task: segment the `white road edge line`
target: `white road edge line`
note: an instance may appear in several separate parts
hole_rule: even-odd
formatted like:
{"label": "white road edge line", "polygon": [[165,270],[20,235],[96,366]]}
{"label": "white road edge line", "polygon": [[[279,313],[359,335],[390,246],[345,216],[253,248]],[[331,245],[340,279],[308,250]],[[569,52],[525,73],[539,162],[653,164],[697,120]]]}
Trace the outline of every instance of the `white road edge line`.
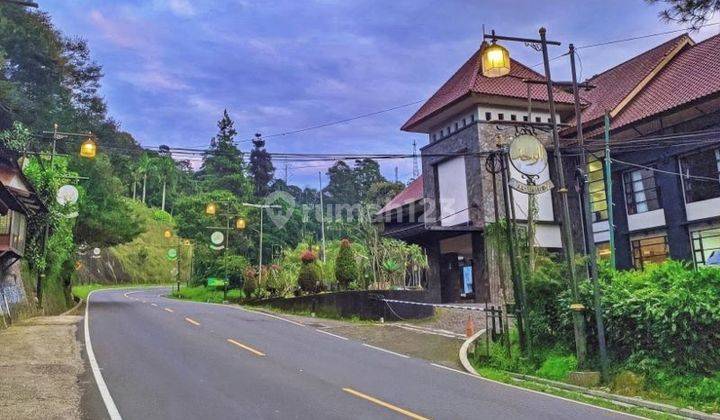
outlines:
{"label": "white road edge line", "polygon": [[348,338],[338,335],[334,334],[324,330],[318,329],[316,329],[316,331],[342,340],[349,340]]}
{"label": "white road edge line", "polygon": [[96,384],[101,395],[109,416],[110,416],[111,420],[122,420],[122,418],[107,387],[94,354],[90,338],[89,327],[89,313],[90,299],[94,291],[91,291],[87,297],[84,324],[85,345],[87,354]]}
{"label": "white road edge line", "polygon": [[362,344],[362,345],[376,350],[391,354],[397,356],[405,358],[410,358],[410,356],[403,354],[398,353],[382,348],[378,347],[365,343]]}
{"label": "white road edge line", "polygon": [[[453,372],[471,377],[478,380],[490,382],[524,391],[558,399],[573,403],[591,407],[598,409],[620,414],[630,417],[641,419],[646,419],[644,417],[629,413],[623,412],[600,406],[591,404],[584,402],[567,398],[552,394],[535,390],[490,379],[467,372],[434,363],[430,363],[430,365]],[[592,395],[587,397],[592,398]]]}

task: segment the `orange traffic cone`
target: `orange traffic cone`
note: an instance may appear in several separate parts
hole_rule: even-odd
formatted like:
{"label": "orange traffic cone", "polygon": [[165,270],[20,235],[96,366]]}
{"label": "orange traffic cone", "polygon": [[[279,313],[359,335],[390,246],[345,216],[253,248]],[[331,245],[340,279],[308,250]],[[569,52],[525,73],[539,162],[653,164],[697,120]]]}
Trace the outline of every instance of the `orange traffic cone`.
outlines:
{"label": "orange traffic cone", "polygon": [[474,323],[472,317],[473,316],[468,316],[468,318],[466,324],[466,337],[470,337],[474,335]]}

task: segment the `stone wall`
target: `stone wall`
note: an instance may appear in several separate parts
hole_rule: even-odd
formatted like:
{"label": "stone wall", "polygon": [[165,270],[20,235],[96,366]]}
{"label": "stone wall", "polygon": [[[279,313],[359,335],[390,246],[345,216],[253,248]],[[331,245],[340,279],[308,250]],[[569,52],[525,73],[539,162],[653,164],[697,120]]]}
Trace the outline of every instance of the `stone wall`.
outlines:
{"label": "stone wall", "polygon": [[397,300],[416,302],[432,302],[431,295],[425,291],[393,290],[383,290],[381,291],[348,291],[310,295],[291,298],[280,298],[268,299],[251,303],[260,306],[267,306],[291,312],[314,313],[321,317],[336,318],[348,318],[355,317],[366,320],[377,320],[382,317],[386,320],[418,319],[432,316],[434,312],[433,307],[427,306],[394,303],[390,308],[385,302],[379,301],[378,297]]}

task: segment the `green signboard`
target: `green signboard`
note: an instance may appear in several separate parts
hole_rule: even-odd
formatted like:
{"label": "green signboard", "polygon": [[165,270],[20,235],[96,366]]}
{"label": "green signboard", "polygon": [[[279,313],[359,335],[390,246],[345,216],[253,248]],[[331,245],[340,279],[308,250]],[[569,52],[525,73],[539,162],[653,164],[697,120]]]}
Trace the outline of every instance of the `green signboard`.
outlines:
{"label": "green signboard", "polygon": [[177,259],[178,254],[176,249],[174,248],[169,248],[167,252],[167,259],[171,261]]}
{"label": "green signboard", "polygon": [[223,287],[227,285],[228,281],[225,279],[218,278],[214,277],[209,277],[207,280],[207,286],[210,287]]}

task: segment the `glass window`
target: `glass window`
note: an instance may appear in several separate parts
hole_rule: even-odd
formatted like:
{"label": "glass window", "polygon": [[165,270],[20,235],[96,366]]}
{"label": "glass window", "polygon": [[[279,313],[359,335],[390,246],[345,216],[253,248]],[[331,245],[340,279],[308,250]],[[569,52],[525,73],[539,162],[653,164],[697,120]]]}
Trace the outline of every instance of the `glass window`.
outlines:
{"label": "glass window", "polygon": [[10,233],[11,212],[9,210],[6,215],[0,215],[0,235],[6,235]]}
{"label": "glass window", "polygon": [[667,236],[663,234],[658,236],[648,237],[639,239],[631,240],[631,244],[633,257],[634,268],[643,269],[647,263],[660,263],[666,260],[669,252],[667,240]]}
{"label": "glass window", "polygon": [[526,115],[527,116],[523,116],[523,120],[524,122],[528,122],[528,116]]}
{"label": "glass window", "polygon": [[488,122],[489,121],[493,118],[492,117],[490,112],[486,112],[485,114],[485,118]]}
{"label": "glass window", "polygon": [[538,123],[542,122],[541,121],[541,117],[535,117],[535,121]]}
{"label": "glass window", "polygon": [[498,113],[498,120],[504,120],[504,114],[502,113]]}
{"label": "glass window", "polygon": [[609,260],[611,256],[611,251],[609,242],[603,242],[605,243],[600,243],[596,244],[596,255],[598,260]]}
{"label": "glass window", "polygon": [[472,114],[470,118],[470,121],[473,122],[475,121],[474,116],[474,114]]}
{"label": "glass window", "polygon": [[515,121],[517,120],[517,116],[515,114],[511,114],[511,121]]}
{"label": "glass window", "polygon": [[716,264],[720,255],[720,227],[719,227],[691,232],[694,261],[697,266],[702,266],[708,264],[708,262]]}
{"label": "glass window", "polygon": [[588,186],[592,216],[593,222],[603,221],[608,219],[608,211],[606,195],[606,188],[604,176],[603,163],[593,155],[589,153],[588,160],[588,166],[587,170],[588,176]]}
{"label": "glass window", "polygon": [[624,173],[624,179],[627,209],[628,214],[636,214],[655,210],[661,208],[660,203],[659,190],[655,182],[654,172],[650,169],[640,169],[631,171]]}
{"label": "glass window", "polygon": [[705,179],[696,179],[683,177],[683,184],[685,192],[685,198],[688,203],[720,197],[720,148],[710,153],[705,151],[686,156],[681,159],[682,173],[687,176],[695,176],[715,179],[715,182]]}

